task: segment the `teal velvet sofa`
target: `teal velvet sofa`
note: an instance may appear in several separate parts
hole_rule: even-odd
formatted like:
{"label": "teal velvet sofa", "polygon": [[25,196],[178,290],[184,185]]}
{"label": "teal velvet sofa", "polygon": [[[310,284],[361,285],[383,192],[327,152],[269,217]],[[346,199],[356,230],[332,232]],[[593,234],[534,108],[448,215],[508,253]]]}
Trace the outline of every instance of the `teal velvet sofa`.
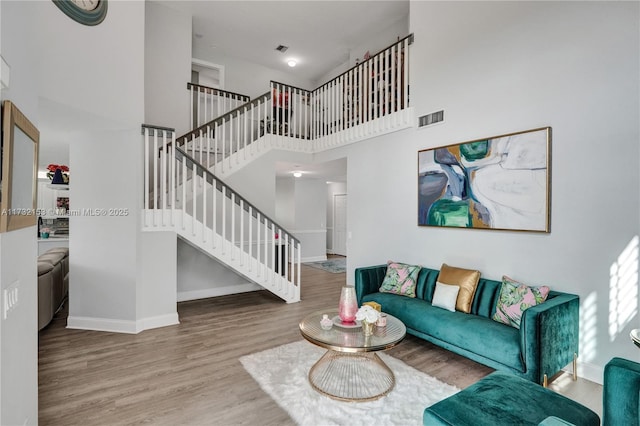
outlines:
{"label": "teal velvet sofa", "polygon": [[470,313],[454,312],[432,306],[431,303],[439,270],[422,268],[418,276],[415,298],[388,293],[380,293],[379,289],[386,274],[387,265],[379,265],[355,269],[355,287],[359,305],[367,301],[375,301],[381,305],[383,311],[397,317],[405,324],[408,333],[428,341],[443,348],[495,369],[508,372],[540,384],[546,384],[547,380],[569,364],[574,363],[578,352],[579,314],[579,296],[555,291],[550,292],[546,301],[525,311],[519,329],[491,320],[496,308],[502,282],[480,278],[473,300]]}
{"label": "teal velvet sofa", "polygon": [[603,399],[603,426],[616,426],[620,425],[629,426],[640,426],[640,364],[636,362],[620,358],[614,358],[605,365],[604,374]]}

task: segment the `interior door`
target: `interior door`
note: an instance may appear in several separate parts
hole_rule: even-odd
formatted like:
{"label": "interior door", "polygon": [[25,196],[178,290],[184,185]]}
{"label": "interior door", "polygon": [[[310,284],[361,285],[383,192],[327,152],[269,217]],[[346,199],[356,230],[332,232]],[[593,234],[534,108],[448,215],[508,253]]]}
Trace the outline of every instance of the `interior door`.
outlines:
{"label": "interior door", "polygon": [[346,256],[347,254],[346,244],[347,230],[347,194],[334,194],[334,219],[333,252],[336,254]]}

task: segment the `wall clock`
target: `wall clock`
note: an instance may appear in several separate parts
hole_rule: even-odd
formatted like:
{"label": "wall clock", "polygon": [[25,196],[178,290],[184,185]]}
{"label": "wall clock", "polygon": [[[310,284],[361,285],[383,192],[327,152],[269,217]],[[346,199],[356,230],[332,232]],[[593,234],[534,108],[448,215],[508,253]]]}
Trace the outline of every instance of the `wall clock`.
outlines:
{"label": "wall clock", "polygon": [[82,24],[92,26],[97,25],[105,19],[108,6],[108,0],[52,0],[57,7],[74,20]]}

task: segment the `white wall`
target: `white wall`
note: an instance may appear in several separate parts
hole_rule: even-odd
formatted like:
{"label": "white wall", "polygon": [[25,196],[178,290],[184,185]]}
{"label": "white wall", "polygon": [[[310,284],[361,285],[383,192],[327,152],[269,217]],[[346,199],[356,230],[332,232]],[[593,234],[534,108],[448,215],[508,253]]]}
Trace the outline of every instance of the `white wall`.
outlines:
{"label": "white wall", "polygon": [[294,235],[301,241],[303,261],[313,261],[326,260],[326,181],[317,179],[300,178],[295,180],[295,227],[293,231]]}
{"label": "white wall", "polygon": [[225,75],[224,90],[235,92],[247,95],[253,99],[269,91],[269,83],[271,80],[310,90],[315,89],[314,82],[298,77],[292,74],[276,70],[232,56],[223,54],[212,50],[194,47],[193,52],[194,58],[217,64],[224,65],[225,69]]}
{"label": "white wall", "polygon": [[279,177],[276,181],[276,221],[300,240],[302,247],[302,262],[326,260],[326,212],[327,208],[326,193],[326,181],[317,179],[286,177]]}
{"label": "white wall", "polygon": [[[112,330],[134,332],[139,331],[139,315],[137,279],[137,236],[141,203],[142,172],[141,168],[142,150],[140,126],[144,119],[144,1],[129,2],[111,2],[106,20],[95,28],[81,25],[66,17],[52,2],[38,2],[38,50],[32,53],[38,58],[39,95],[68,109],[69,114],[77,113],[76,128],[69,128],[70,164],[73,178],[69,191],[73,209],[107,209],[105,216],[80,215],[70,218],[70,278],[69,327]],[[108,209],[122,209],[123,215],[111,214]],[[82,119],[86,115],[94,120],[89,123]]]}
{"label": "white wall", "polygon": [[145,123],[175,128],[178,136],[184,134],[192,128],[189,124],[190,96],[187,87],[187,82],[191,81],[191,62],[192,22],[191,16],[168,6],[168,3],[154,2],[145,2],[145,119]]}
{"label": "white wall", "polygon": [[295,177],[276,177],[275,212],[275,219],[277,223],[286,228],[291,230],[295,228]]}
{"label": "white wall", "polygon": [[368,39],[365,42],[354,48],[349,53],[349,60],[330,71],[313,83],[313,89],[331,80],[356,65],[356,60],[363,63],[364,55],[368,50],[371,56],[388,47],[396,41],[398,37],[403,38],[409,34],[409,17],[407,16],[391,24],[387,27],[379,31],[375,36]]}
{"label": "white wall", "polygon": [[[634,313],[611,337],[609,318],[621,318],[610,299],[610,270],[639,232],[639,52],[638,3],[544,2],[411,2],[411,30],[416,36],[411,51],[412,104],[419,115],[445,108],[445,123],[427,128],[411,129],[370,140],[318,156],[326,160],[348,155],[348,225],[353,237],[348,243],[348,282],[353,282],[353,268],[383,263],[391,259],[438,268],[444,263],[479,269],[487,278],[500,279],[503,273],[527,283],[550,285],[553,289],[580,294],[583,309],[579,375],[601,382],[602,367],[613,355],[640,361],[640,352],[629,342],[629,330],[639,327],[637,274],[632,276],[630,295]],[[549,125],[553,128],[551,234],[422,227],[417,227],[417,154],[418,150]],[[631,251],[632,271],[638,268],[637,251]]]}
{"label": "white wall", "polygon": [[[21,424],[35,425],[38,421],[37,407],[38,403],[37,294],[37,270],[36,265],[37,249],[36,230],[34,226],[19,230],[0,234],[0,306],[4,306],[4,289],[18,282],[18,303],[6,319],[0,317],[0,424],[6,425]],[[36,39],[33,34],[37,27],[33,19],[37,9],[34,4],[2,1],[0,5],[0,51],[11,68],[9,89],[3,90],[0,94],[2,100],[8,99],[14,102],[37,128],[39,124],[37,90],[37,62],[32,53],[36,47]]]}
{"label": "white wall", "polygon": [[12,285],[18,286],[18,302],[14,309],[8,314],[6,319],[2,318],[0,330],[2,356],[0,360],[1,385],[0,423],[4,425],[21,424],[36,425],[38,420],[37,411],[38,358],[37,269],[36,262],[37,250],[36,231],[34,226],[0,235],[0,279],[3,290]]}
{"label": "white wall", "polygon": [[263,288],[251,282],[219,262],[178,238],[177,250],[178,267],[177,271],[178,281],[178,301],[183,301],[258,290]]}
{"label": "white wall", "polygon": [[138,329],[148,329],[173,324],[177,324],[179,320],[177,312],[177,262],[178,258],[176,244],[177,237],[175,232],[138,232],[137,265],[136,305],[138,324]]}

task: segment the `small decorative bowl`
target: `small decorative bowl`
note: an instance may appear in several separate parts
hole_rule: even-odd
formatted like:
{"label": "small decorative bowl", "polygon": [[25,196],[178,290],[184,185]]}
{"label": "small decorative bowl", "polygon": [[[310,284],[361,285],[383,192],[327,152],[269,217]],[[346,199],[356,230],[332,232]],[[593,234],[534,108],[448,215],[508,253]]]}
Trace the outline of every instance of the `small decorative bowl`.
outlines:
{"label": "small decorative bowl", "polygon": [[333,321],[329,318],[327,314],[323,314],[323,318],[320,321],[321,328],[324,330],[330,330],[333,326]]}
{"label": "small decorative bowl", "polygon": [[46,239],[49,238],[49,232],[41,232],[41,237],[42,239]]}

